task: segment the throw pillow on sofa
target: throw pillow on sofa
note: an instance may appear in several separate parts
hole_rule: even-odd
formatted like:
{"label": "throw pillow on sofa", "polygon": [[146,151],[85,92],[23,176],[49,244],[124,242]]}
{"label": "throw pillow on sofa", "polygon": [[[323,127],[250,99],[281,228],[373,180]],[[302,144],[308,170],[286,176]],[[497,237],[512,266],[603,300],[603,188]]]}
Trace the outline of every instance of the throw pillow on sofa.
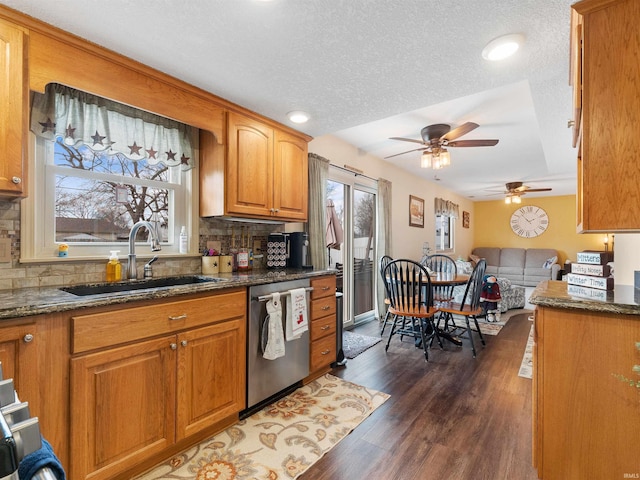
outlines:
{"label": "throw pillow on sofa", "polygon": [[480,259],[480,257],[476,255],[470,254],[469,257],[471,263],[474,268],[476,266]]}
{"label": "throw pillow on sofa", "polygon": [[552,256],[554,257],[549,258],[544,262],[543,267],[544,268],[550,269],[554,263],[555,264],[557,261],[557,256]]}

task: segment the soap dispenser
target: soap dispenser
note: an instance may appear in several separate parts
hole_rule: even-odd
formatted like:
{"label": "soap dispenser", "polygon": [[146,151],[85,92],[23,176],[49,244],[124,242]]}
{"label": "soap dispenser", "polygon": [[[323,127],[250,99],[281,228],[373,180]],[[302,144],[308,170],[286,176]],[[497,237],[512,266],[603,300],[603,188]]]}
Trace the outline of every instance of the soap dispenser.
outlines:
{"label": "soap dispenser", "polygon": [[121,272],[122,268],[118,256],[119,251],[110,251],[111,255],[110,254],[109,260],[106,267],[106,278],[107,282],[116,282],[121,280]]}

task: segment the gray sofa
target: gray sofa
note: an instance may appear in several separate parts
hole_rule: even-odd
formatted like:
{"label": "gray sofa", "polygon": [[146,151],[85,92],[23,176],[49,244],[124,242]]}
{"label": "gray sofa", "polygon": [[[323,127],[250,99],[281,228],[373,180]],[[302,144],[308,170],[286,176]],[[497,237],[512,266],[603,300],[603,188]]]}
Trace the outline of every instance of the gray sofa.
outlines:
{"label": "gray sofa", "polygon": [[557,261],[557,249],[534,249],[487,247],[477,247],[472,252],[471,257],[485,258],[487,265],[486,273],[509,279],[514,285],[529,286],[536,286],[540,282],[546,280],[556,280],[560,267]]}

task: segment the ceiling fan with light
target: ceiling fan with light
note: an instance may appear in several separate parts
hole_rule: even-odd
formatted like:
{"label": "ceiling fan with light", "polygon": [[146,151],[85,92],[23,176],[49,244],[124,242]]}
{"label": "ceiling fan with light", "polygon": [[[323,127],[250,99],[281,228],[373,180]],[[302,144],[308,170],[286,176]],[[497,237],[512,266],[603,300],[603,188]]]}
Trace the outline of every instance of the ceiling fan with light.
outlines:
{"label": "ceiling fan with light", "polygon": [[521,204],[521,196],[531,192],[536,192],[551,191],[551,188],[532,188],[528,186],[523,184],[523,182],[509,182],[505,184],[507,190],[503,193],[505,196],[505,203],[508,204],[514,203],[515,204]]}
{"label": "ceiling fan with light", "polygon": [[413,139],[398,137],[392,137],[389,139],[417,143],[423,145],[422,147],[385,157],[390,158],[412,152],[417,151],[422,151],[421,162],[421,168],[428,168],[439,169],[450,164],[450,155],[446,147],[469,147],[492,146],[496,145],[499,140],[455,140],[458,138],[478,128],[478,124],[471,122],[467,122],[452,130],[449,124],[435,124],[424,127],[421,131],[422,140]]}

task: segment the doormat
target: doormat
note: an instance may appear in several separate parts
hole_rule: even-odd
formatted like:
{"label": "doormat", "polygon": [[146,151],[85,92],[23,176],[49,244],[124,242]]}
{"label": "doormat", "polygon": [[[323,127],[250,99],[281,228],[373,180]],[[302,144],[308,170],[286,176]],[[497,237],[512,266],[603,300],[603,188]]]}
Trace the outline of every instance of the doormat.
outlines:
{"label": "doormat", "polygon": [[345,330],[343,333],[343,349],[345,357],[349,359],[352,359],[371,347],[383,340],[379,337],[376,337],[364,335]]}
{"label": "doormat", "polygon": [[223,431],[217,435],[174,457],[135,479],[140,480],[270,479],[295,479],[304,472],[344,438],[388,399],[389,395],[341,379],[330,374],[326,374]]}

